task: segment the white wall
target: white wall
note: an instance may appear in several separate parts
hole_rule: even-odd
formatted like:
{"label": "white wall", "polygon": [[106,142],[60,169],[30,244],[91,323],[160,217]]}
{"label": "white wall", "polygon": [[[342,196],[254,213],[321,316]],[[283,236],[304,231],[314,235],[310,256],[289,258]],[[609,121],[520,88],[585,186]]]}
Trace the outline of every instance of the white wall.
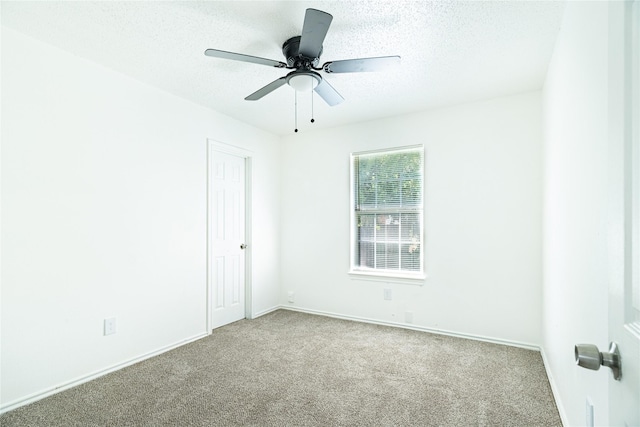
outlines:
{"label": "white wall", "polygon": [[[282,303],[298,308],[380,321],[404,323],[404,311],[413,311],[413,325],[499,340],[536,345],[541,344],[541,95],[537,92],[310,133],[294,134],[283,139],[282,184]],[[426,147],[426,264],[429,277],[422,286],[351,279],[347,274],[349,264],[349,152],[419,143]],[[382,294],[385,287],[392,287],[393,301],[385,301]],[[286,304],[288,292],[295,292],[295,304]]]}
{"label": "white wall", "polygon": [[574,363],[574,345],[578,343],[593,343],[602,348],[608,348],[607,273],[607,113],[607,2],[569,2],[543,91],[544,119],[544,150],[543,291],[543,346],[565,419],[570,425],[585,425],[585,400],[590,396],[595,408],[596,425],[608,425],[607,375],[577,368]]}
{"label": "white wall", "polygon": [[[595,404],[596,424],[607,424],[607,375],[575,368],[572,345],[579,342],[607,344],[606,197],[606,65],[606,3],[568,3],[565,19],[543,91],[399,117],[279,138],[168,94],[5,28],[2,32],[2,332],[0,404],[5,408],[30,396],[205,333],[206,267],[206,138],[253,150],[253,311],[258,314],[279,304],[315,311],[402,324],[405,311],[413,312],[413,326],[530,345],[542,344],[565,422],[582,426],[587,395]],[[428,278],[423,286],[349,279],[349,152],[419,143],[426,146],[426,246]],[[102,319],[114,316],[118,318],[118,334],[102,337]],[[393,289],[393,301],[384,301],[382,288]],[[295,304],[287,304],[287,292],[295,292]]]}
{"label": "white wall", "polygon": [[[262,214],[253,216],[253,310],[258,313],[279,304],[278,236],[279,188],[279,138],[153,88],[3,27],[2,36],[2,313],[1,402],[3,408],[66,383],[206,333],[206,139],[211,138],[253,151],[253,208]],[[103,318],[117,317],[117,334],[103,337]]]}

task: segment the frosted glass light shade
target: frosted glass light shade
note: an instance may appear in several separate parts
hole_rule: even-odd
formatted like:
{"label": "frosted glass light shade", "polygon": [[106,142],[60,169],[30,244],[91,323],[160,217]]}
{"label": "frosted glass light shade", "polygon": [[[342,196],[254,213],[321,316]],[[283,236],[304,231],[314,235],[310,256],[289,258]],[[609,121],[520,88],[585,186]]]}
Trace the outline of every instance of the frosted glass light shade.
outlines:
{"label": "frosted glass light shade", "polygon": [[295,90],[299,92],[308,92],[312,90],[317,86],[319,82],[313,75],[305,74],[291,76],[288,80],[288,84]]}

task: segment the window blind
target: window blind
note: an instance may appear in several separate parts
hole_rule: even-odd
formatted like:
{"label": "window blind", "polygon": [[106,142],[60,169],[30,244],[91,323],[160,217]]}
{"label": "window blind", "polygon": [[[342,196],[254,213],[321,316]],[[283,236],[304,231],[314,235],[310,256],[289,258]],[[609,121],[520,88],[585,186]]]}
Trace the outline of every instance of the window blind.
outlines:
{"label": "window blind", "polygon": [[371,153],[354,154],[352,158],[353,188],[354,241],[352,247],[354,252],[352,268],[402,272],[422,272],[423,173],[424,165],[423,149],[420,147]]}

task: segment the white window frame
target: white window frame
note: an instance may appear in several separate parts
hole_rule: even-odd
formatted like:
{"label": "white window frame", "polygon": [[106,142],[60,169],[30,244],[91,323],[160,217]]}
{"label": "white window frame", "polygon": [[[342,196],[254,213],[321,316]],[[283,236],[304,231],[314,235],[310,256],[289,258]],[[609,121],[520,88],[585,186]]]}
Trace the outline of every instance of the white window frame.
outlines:
{"label": "white window frame", "polygon": [[[425,252],[425,233],[424,229],[425,207],[425,167],[426,161],[424,145],[412,145],[408,146],[391,147],[382,149],[357,152],[352,152],[350,156],[350,200],[349,204],[350,212],[350,264],[349,275],[355,279],[361,279],[377,281],[389,281],[390,278],[393,282],[423,285],[426,277],[425,267],[426,263]],[[354,158],[363,155],[391,153],[408,150],[417,150],[422,150],[422,209],[420,213],[420,271],[411,272],[407,271],[375,269],[363,267],[355,264],[356,245],[359,243],[356,229],[357,213],[355,203],[355,191]]]}

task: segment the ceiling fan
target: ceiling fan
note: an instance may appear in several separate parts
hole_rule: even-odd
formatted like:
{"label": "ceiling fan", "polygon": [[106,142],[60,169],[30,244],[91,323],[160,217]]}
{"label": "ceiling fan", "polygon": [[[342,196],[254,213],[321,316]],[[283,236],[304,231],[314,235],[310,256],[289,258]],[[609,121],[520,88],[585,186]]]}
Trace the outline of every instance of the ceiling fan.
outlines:
{"label": "ceiling fan", "polygon": [[327,73],[342,73],[379,71],[400,62],[400,56],[390,56],[332,61],[327,62],[318,67],[320,57],[323,50],[323,43],[333,18],[329,13],[310,8],[306,10],[301,36],[292,37],[283,43],[282,50],[287,62],[280,61],[214,49],[206,49],[205,55],[218,58],[234,60],[293,70],[285,76],[279,78],[246,97],[245,100],[256,101],[287,83],[297,91],[309,91],[313,89],[330,107],[341,103],[345,99],[316,71],[323,71]]}

